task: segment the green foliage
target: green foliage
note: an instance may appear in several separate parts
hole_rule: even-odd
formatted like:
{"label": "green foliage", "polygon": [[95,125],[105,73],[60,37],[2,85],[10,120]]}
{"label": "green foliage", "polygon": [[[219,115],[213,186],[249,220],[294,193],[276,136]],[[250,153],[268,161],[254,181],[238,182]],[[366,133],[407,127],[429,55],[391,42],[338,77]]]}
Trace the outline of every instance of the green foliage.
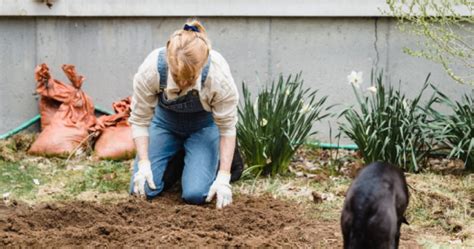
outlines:
{"label": "green foliage", "polygon": [[[352,85],[359,107],[359,112],[350,107],[344,110],[341,114],[347,122],[339,124],[341,131],[351,139],[358,147],[366,163],[368,163],[380,160],[389,162],[409,171],[419,171],[420,167],[419,162],[425,159],[431,149],[431,142],[430,134],[423,131],[424,124],[427,120],[426,112],[420,106],[420,100],[424,91],[428,85],[428,76],[423,87],[420,92],[413,100],[409,100],[400,90],[396,90],[390,85],[385,87],[383,83],[383,75],[381,72],[374,83],[374,77],[375,73],[372,73],[371,83],[376,86],[376,92],[372,93],[368,96],[364,96],[359,89]],[[430,107],[432,100],[427,105]]]}
{"label": "green foliage", "polygon": [[324,107],[327,97],[316,98],[317,90],[312,90],[308,88],[303,88],[303,81],[300,73],[294,77],[290,76],[285,80],[281,75],[277,82],[272,82],[270,87],[266,86],[258,95],[255,101],[252,101],[250,92],[246,85],[242,83],[244,100],[243,105],[238,109],[239,119],[237,126],[237,133],[242,153],[249,167],[244,173],[256,176],[269,174],[273,175],[286,173],[291,159],[296,150],[305,142],[306,138],[316,133],[311,131],[313,123],[328,116],[329,107]]}
{"label": "green foliage", "polygon": [[459,82],[474,85],[474,75],[472,74],[474,66],[474,48],[472,45],[474,41],[474,2],[471,0],[441,0],[437,1],[429,0],[386,0],[390,10],[388,14],[398,17],[400,29],[421,37],[425,38],[417,49],[409,48],[404,48],[405,52],[411,55],[426,58],[442,65],[448,75],[455,80]]}
{"label": "green foliage", "polygon": [[454,102],[432,85],[437,94],[435,102],[446,105],[452,109],[452,114],[443,114],[430,107],[430,112],[434,119],[434,120],[429,127],[443,145],[450,149],[449,157],[461,158],[465,163],[465,167],[467,170],[474,171],[474,97],[471,92],[471,95],[465,94],[459,102],[458,101]]}
{"label": "green foliage", "polygon": [[96,190],[101,193],[115,191],[127,191],[129,186],[130,176],[130,171],[128,167],[121,162],[107,161],[101,161],[96,165],[87,167],[82,176],[83,177],[77,178],[73,181],[69,182],[67,186],[68,192],[73,194],[77,194],[89,190]]}

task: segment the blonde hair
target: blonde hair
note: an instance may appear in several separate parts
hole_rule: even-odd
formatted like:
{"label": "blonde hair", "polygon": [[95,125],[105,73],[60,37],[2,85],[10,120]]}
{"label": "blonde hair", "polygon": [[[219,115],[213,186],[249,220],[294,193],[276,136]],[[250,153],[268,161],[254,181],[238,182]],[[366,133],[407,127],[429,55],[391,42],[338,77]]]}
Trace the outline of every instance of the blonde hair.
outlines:
{"label": "blonde hair", "polygon": [[173,79],[181,89],[183,88],[194,85],[199,74],[199,73],[207,62],[211,47],[210,42],[207,37],[206,30],[200,22],[196,20],[191,20],[185,24],[184,29],[175,31],[171,36],[167,44],[167,61],[172,74]]}

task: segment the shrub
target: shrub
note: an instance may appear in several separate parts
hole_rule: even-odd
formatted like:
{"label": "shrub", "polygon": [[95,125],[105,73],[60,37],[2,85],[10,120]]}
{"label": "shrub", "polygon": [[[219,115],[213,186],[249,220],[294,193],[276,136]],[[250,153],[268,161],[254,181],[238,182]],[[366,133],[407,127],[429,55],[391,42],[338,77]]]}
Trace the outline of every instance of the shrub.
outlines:
{"label": "shrub", "polygon": [[465,84],[474,85],[474,79],[471,72],[474,65],[474,49],[472,45],[474,17],[474,2],[470,0],[386,0],[388,9],[385,14],[395,16],[398,20],[398,25],[401,30],[413,35],[418,38],[424,38],[409,47],[404,47],[403,51],[408,54],[413,56],[425,58],[441,65],[449,76],[456,81]]}
{"label": "shrub", "polygon": [[273,81],[271,86],[267,86],[259,92],[256,100],[252,101],[250,92],[246,85],[242,82],[243,94],[243,104],[238,109],[239,119],[237,126],[237,133],[242,153],[248,166],[244,173],[256,176],[269,174],[273,175],[286,173],[291,159],[293,155],[309,136],[316,134],[316,131],[311,131],[313,123],[328,116],[329,107],[324,107],[327,97],[316,98],[317,90],[312,90],[308,88],[303,88],[303,81],[300,73],[294,77],[290,76],[285,80],[281,75],[277,82]]}
{"label": "shrub", "polygon": [[430,128],[443,146],[450,149],[449,157],[453,157],[461,159],[465,162],[465,167],[467,170],[474,171],[474,98],[472,92],[471,95],[465,94],[460,101],[453,102],[448,97],[432,85],[437,95],[434,102],[446,105],[452,109],[452,114],[443,114],[430,107],[430,112],[434,119],[434,121],[430,127]]}
{"label": "shrub", "polygon": [[[359,106],[359,112],[350,107],[345,110],[339,115],[344,117],[347,123],[340,123],[340,128],[341,132],[348,136],[358,147],[366,163],[377,161],[387,161],[409,171],[420,171],[420,165],[418,162],[425,160],[431,149],[432,135],[423,131],[423,126],[428,120],[426,113],[419,104],[424,91],[428,85],[429,74],[419,94],[413,100],[409,100],[399,89],[396,91],[392,85],[385,87],[383,83],[383,73],[380,73],[374,82],[375,73],[372,73],[371,79],[372,91],[369,95],[365,95],[361,92],[356,84],[351,84]],[[430,98],[428,106],[433,102]]]}

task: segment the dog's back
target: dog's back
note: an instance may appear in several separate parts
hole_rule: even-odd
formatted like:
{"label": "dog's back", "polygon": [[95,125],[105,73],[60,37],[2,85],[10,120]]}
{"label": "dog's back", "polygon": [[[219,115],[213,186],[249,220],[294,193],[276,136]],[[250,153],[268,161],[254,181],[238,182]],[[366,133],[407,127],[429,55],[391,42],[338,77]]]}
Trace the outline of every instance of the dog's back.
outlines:
{"label": "dog's back", "polygon": [[399,169],[387,163],[376,162],[365,167],[356,178],[347,192],[341,219],[341,225],[344,242],[344,248],[398,248],[401,222],[405,222],[404,213],[408,205],[409,196],[406,181],[403,172]]}

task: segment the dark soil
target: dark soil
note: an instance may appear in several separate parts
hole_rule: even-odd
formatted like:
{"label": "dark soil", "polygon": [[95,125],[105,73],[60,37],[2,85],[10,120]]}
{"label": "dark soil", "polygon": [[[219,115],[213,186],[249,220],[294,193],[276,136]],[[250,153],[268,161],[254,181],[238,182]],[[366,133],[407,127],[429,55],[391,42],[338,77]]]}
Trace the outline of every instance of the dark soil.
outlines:
{"label": "dark soil", "polygon": [[338,228],[333,224],[327,224],[305,218],[298,207],[287,202],[276,200],[270,197],[252,198],[244,196],[237,196],[235,202],[231,207],[216,211],[213,205],[198,206],[186,205],[174,194],[167,194],[151,202],[133,198],[124,202],[113,204],[101,204],[90,202],[78,202],[43,204],[33,207],[21,204],[9,207],[0,206],[0,247],[8,246],[49,247],[72,246],[88,246],[135,247],[228,246],[258,247],[262,246],[279,247],[298,247],[319,244],[325,237],[325,245],[341,246],[339,240],[334,233]]}
{"label": "dark soil", "polygon": [[[318,221],[303,213],[302,208],[289,202],[274,199],[268,196],[258,197],[236,196],[233,205],[222,210],[216,210],[214,205],[196,206],[184,204],[175,193],[168,193],[150,202],[135,197],[119,203],[101,204],[93,202],[74,202],[43,204],[33,207],[22,204],[8,206],[0,205],[0,247],[68,247],[72,246],[87,247],[103,246],[112,247],[254,247],[298,247],[341,248],[342,244],[338,221]],[[402,247],[413,248],[416,244],[413,235],[402,235]]]}

